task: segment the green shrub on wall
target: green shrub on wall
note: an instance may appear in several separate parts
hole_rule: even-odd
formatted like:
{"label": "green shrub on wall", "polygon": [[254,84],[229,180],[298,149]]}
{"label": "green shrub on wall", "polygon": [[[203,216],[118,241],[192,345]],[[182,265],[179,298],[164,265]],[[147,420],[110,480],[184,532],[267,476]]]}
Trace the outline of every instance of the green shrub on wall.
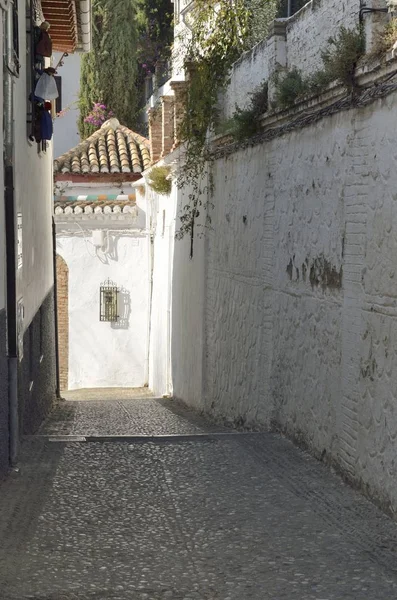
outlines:
{"label": "green shrub on wall", "polygon": [[251,99],[247,108],[243,109],[236,106],[236,111],[230,119],[220,127],[220,132],[232,135],[236,141],[240,141],[256,134],[260,128],[260,118],[268,109],[268,84],[265,80],[251,95]]}
{"label": "green shrub on wall", "polygon": [[156,166],[151,169],[147,179],[148,183],[152,190],[161,195],[170,195],[172,188],[172,182],[171,171],[170,167],[166,166]]}
{"label": "green shrub on wall", "polygon": [[321,93],[327,85],[334,81],[344,85],[349,92],[353,91],[356,85],[355,80],[355,72],[358,61],[365,54],[365,38],[361,28],[349,30],[342,26],[337,35],[329,38],[327,47],[321,54],[323,68],[306,77],[302,73],[297,67],[285,72],[279,71],[274,75],[275,93],[274,107],[289,108],[296,102],[308,96]]}

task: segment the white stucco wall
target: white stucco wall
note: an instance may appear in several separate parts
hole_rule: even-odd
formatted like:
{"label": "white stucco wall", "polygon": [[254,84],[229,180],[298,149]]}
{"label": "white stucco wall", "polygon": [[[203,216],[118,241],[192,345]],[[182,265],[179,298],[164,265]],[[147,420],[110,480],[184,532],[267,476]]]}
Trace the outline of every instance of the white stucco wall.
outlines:
{"label": "white stucco wall", "polygon": [[355,0],[312,0],[297,13],[287,20],[287,63],[289,68],[296,67],[306,73],[310,73],[322,67],[321,53],[327,46],[328,39],[338,33],[342,25],[348,29],[352,29],[358,26],[360,3]]}
{"label": "white stucco wall", "polygon": [[[121,227],[111,223],[98,223],[95,228],[107,230],[110,241],[110,252],[96,254],[89,238],[92,228],[82,221],[79,227],[70,225],[68,233],[60,231],[65,228],[58,224],[57,245],[57,253],[63,257],[69,267],[69,389],[93,387],[140,387],[147,384],[148,334],[148,290],[149,286],[148,259],[148,236],[143,232]],[[109,278],[114,281],[120,290],[119,296],[120,316],[125,315],[126,320],[120,320],[115,324],[99,321],[99,293],[100,283]],[[80,226],[86,232],[84,236],[81,230]]]}
{"label": "white stucco wall", "polygon": [[153,271],[153,282],[151,316],[150,341],[149,381],[149,386],[156,395],[162,396],[173,392],[171,363],[172,325],[172,285],[176,199],[176,190],[169,196],[158,196],[147,187],[146,192],[147,201],[151,207],[153,239],[153,261],[152,265]]}
{"label": "white stucco wall", "polygon": [[[306,76],[322,68],[321,52],[327,48],[329,38],[337,35],[342,25],[349,30],[358,27],[359,21],[359,6],[356,0],[311,0],[298,12],[290,18],[277,20],[286,25],[286,33],[285,37],[281,35],[274,36],[257,44],[253,49],[247,52],[236,62],[231,71],[230,84],[223,95],[221,106],[225,118],[231,117],[236,107],[245,108],[249,104],[251,95],[260,84],[266,81],[272,86],[272,76],[276,69],[283,68],[290,70],[296,66]],[[377,18],[367,16],[365,17],[367,41],[371,35],[371,29]]]}
{"label": "white stucco wall", "polygon": [[152,209],[153,253],[153,284],[150,345],[150,375],[149,384],[154,393],[160,395],[172,393],[174,397],[182,399],[192,405],[202,409],[203,393],[203,359],[205,316],[205,240],[203,235],[194,240],[193,258],[190,258],[190,236],[186,236],[181,240],[176,240],[175,235],[180,225],[178,217],[186,203],[186,196],[192,191],[185,188],[182,192],[174,185],[170,196],[158,196],[147,187],[146,194]]}
{"label": "white stucco wall", "polygon": [[[397,315],[395,200],[397,181],[395,151],[397,94],[361,110],[341,113],[321,122],[215,162],[215,196],[211,231],[207,231],[205,368],[205,393],[199,405],[217,416],[248,425],[276,426],[339,466],[383,502],[397,510],[397,467],[395,463],[397,420],[395,394]],[[197,349],[192,339],[189,323],[186,333],[181,325],[178,337],[186,364],[194,365]],[[194,288],[198,279],[186,256],[184,265],[179,265],[182,293]],[[199,294],[189,295],[189,314],[201,314],[202,300]],[[183,398],[191,402],[188,392]]]}
{"label": "white stucco wall", "polygon": [[[70,54],[70,55],[64,59],[64,65],[59,68],[58,75],[62,77],[62,109],[67,111],[64,116],[55,119],[54,124],[54,156],[57,157],[68,151],[80,142],[80,138],[77,125],[77,120],[79,116],[79,112],[77,104],[80,86],[80,78],[81,58],[80,53]],[[54,53],[54,64],[57,64],[61,55],[60,53]]]}
{"label": "white stucco wall", "polygon": [[[5,220],[4,197],[4,193],[0,193],[0,198],[0,311],[6,306],[6,299],[5,280],[6,276],[5,237]],[[1,154],[0,165],[0,189],[4,191],[4,167],[3,154]],[[0,10],[0,47],[3,47],[3,20],[4,14],[2,10]],[[1,86],[0,93],[0,104],[1,114],[3,114],[3,86]],[[3,139],[3,119],[0,122],[0,139]],[[3,79],[3,62],[1,62],[0,69],[0,74],[1,82]]]}
{"label": "white stucco wall", "polygon": [[[317,456],[336,466],[386,507],[397,513],[397,420],[395,383],[397,366],[397,274],[396,186],[397,92],[362,108],[345,111],[253,147],[249,147],[214,162],[214,194],[211,212],[211,229],[206,230],[205,240],[196,241],[194,261],[189,260],[188,240],[175,242],[172,279],[172,374],[174,395],[220,419],[251,427],[276,428],[308,447]],[[350,0],[314,1],[289,21],[287,32],[288,67],[296,65],[308,72],[316,68],[326,39],[337,32],[341,24],[351,28],[358,21],[358,6]],[[249,83],[243,90],[247,97],[264,73],[261,60],[269,48],[266,41],[236,64],[225,104],[227,110],[242,99],[244,76]],[[188,189],[177,200],[179,208],[188,202]],[[154,273],[154,291],[160,277]]]}
{"label": "white stucco wall", "polygon": [[[25,309],[24,328],[28,326],[53,285],[52,215],[52,143],[50,143],[47,152],[38,154],[37,149],[37,144],[28,141],[28,133],[26,120],[27,110],[26,85],[26,55],[21,51],[20,56],[21,69],[19,78],[15,79],[14,89],[15,141],[14,151],[16,212],[22,214],[23,228],[23,267],[17,271],[17,296],[22,297]],[[19,14],[19,43],[20,49],[26,48],[26,27],[24,10],[20,9]]]}
{"label": "white stucco wall", "polygon": [[236,105],[242,109],[246,107],[250,99],[250,93],[254,92],[264,81],[268,81],[270,72],[269,60],[272,55],[272,50],[267,39],[258,44],[250,51],[245,53],[234,65],[231,72],[230,83],[222,99],[222,107],[225,118],[230,118],[236,109]]}

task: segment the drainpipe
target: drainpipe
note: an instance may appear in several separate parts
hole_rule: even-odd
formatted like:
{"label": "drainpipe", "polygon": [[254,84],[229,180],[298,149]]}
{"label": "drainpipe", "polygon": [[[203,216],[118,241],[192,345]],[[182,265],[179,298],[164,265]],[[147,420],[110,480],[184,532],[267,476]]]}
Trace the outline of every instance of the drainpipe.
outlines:
{"label": "drainpipe", "polygon": [[59,345],[58,322],[58,305],[57,282],[56,255],[56,227],[54,218],[52,218],[52,231],[53,253],[53,267],[54,289],[54,314],[55,336],[55,348],[56,370],[56,396],[59,401],[61,399],[60,388],[60,378],[59,355]]}
{"label": "drainpipe", "polygon": [[4,164],[5,186],[5,213],[6,235],[6,270],[7,292],[7,334],[8,356],[9,396],[10,461],[15,466],[18,457],[19,441],[18,383],[18,363],[16,281],[16,250],[14,178],[13,158],[14,136],[13,94],[14,79],[17,75],[13,58],[13,21],[12,4],[10,4],[3,20],[4,24],[4,38],[3,61],[4,70],[3,79],[4,105]]}
{"label": "drainpipe", "polygon": [[91,50],[92,36],[92,30],[91,13],[90,0],[81,0],[80,4],[81,43],[83,52],[88,52]]}
{"label": "drainpipe", "polygon": [[171,326],[172,293],[172,282],[173,260],[173,251],[174,237],[172,234],[172,225],[169,225],[166,229],[168,233],[168,266],[167,299],[167,354],[166,377],[167,396],[171,396],[173,392],[172,385],[172,371],[171,367],[172,363],[172,349]]}
{"label": "drainpipe", "polygon": [[144,376],[145,382],[145,386],[149,386],[150,368],[150,349],[151,327],[152,304],[153,284],[153,259],[152,255],[153,249],[153,238],[152,231],[149,226],[147,229],[148,257],[148,283],[147,294],[148,309],[147,332],[147,343],[145,355]]}

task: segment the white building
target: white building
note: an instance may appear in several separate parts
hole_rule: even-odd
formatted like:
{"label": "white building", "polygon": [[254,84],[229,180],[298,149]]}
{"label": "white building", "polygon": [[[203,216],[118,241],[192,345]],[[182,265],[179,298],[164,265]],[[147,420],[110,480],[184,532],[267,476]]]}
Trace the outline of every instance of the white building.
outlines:
{"label": "white building", "polygon": [[[42,0],[30,0],[23,2],[0,0],[0,45],[5,48],[5,68],[2,60],[0,68],[3,84],[0,94],[0,103],[3,113],[0,129],[5,141],[2,161],[0,161],[0,187],[6,191],[0,198],[0,476],[6,472],[10,463],[16,460],[20,434],[34,432],[52,405],[57,393],[57,378],[54,315],[54,273],[52,227],[52,198],[53,194],[52,171],[52,142],[45,141],[39,144],[31,138],[33,131],[32,116],[38,115],[39,102],[31,102],[38,76],[34,28],[44,21],[52,22],[51,33],[53,50],[72,52],[90,48],[90,3],[86,0]],[[69,19],[74,10],[77,18],[78,26]],[[44,66],[48,66],[52,58],[46,57]]]}
{"label": "white building", "polygon": [[56,185],[55,210],[58,288],[58,315],[60,346],[61,389],[75,389],[99,387],[142,387],[148,383],[148,366],[151,269],[151,248],[145,204],[133,186],[149,164],[148,141],[111,119],[89,138],[57,159],[54,164]]}

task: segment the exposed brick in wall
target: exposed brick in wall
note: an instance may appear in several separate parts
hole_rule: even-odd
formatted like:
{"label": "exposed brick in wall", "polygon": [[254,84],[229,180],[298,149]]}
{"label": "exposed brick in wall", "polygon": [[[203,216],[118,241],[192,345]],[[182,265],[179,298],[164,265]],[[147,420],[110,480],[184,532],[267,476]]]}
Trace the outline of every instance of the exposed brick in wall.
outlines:
{"label": "exposed brick in wall", "polygon": [[174,147],[178,146],[180,142],[180,129],[184,116],[186,94],[187,92],[187,83],[184,81],[171,81],[171,87],[174,92],[174,98],[175,96],[174,105]]}
{"label": "exposed brick in wall", "polygon": [[172,150],[174,143],[174,96],[164,96],[161,98],[162,108],[162,148],[161,157],[165,156]]}
{"label": "exposed brick in wall", "polygon": [[158,107],[148,109],[149,123],[149,131],[150,151],[151,159],[153,163],[157,162],[160,158],[162,153],[162,109]]}
{"label": "exposed brick in wall", "polygon": [[68,288],[69,284],[69,272],[68,267],[64,259],[59,254],[56,257],[57,283],[57,296],[58,318],[58,332],[59,354],[60,386],[61,390],[68,390],[68,375],[69,353],[69,319],[68,312],[69,292]]}

